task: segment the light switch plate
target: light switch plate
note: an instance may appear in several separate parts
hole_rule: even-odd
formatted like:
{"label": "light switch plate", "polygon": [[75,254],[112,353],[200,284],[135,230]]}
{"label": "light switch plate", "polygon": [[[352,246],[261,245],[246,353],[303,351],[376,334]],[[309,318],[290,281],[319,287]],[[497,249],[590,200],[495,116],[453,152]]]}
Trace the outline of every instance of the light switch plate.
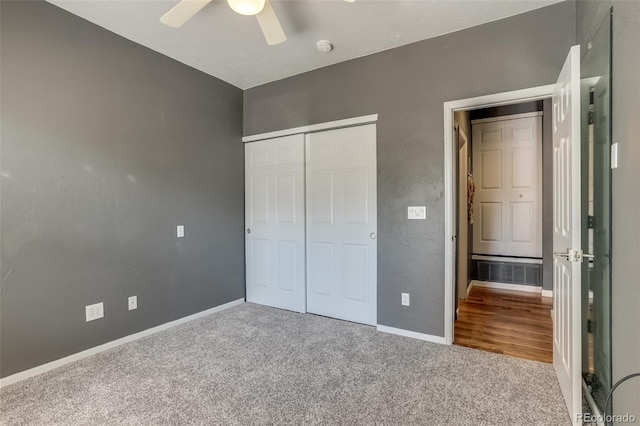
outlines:
{"label": "light switch plate", "polygon": [[128,310],[133,310],[137,309],[137,296],[130,296],[128,299]]}
{"label": "light switch plate", "polygon": [[184,225],[178,225],[177,228],[177,237],[179,238],[183,238],[185,235]]}
{"label": "light switch plate", "polygon": [[403,306],[410,306],[410,297],[409,293],[401,293],[401,302]]}
{"label": "light switch plate", "polygon": [[618,143],[613,143],[611,146],[611,169],[616,169],[618,166]]}
{"label": "light switch plate", "polygon": [[426,206],[409,206],[408,209],[408,219],[422,219],[422,220],[426,219]]}

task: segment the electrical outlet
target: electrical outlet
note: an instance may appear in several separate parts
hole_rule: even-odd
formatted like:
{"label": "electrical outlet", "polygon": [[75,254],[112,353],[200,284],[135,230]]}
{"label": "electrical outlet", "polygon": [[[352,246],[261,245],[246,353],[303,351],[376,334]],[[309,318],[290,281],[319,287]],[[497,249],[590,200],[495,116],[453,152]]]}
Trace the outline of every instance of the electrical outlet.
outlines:
{"label": "electrical outlet", "polygon": [[130,296],[128,299],[128,310],[133,310],[137,309],[137,296]]}
{"label": "electrical outlet", "polygon": [[426,219],[426,206],[409,206],[408,209],[408,219],[414,219],[422,220]]}
{"label": "electrical outlet", "polygon": [[177,238],[183,238],[185,235],[184,225],[178,225],[177,228]]}
{"label": "electrical outlet", "polygon": [[410,306],[410,297],[409,293],[401,293],[401,302],[403,306]]}
{"label": "electrical outlet", "polygon": [[104,317],[104,307],[102,302],[95,304],[86,306],[85,308],[86,320],[87,322],[102,318]]}

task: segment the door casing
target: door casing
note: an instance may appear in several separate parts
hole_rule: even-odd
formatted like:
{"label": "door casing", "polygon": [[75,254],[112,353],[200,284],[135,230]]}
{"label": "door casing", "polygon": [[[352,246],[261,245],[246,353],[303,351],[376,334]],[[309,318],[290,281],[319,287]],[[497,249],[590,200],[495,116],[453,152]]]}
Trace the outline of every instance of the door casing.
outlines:
{"label": "door casing", "polygon": [[456,181],[457,167],[454,160],[455,139],[454,134],[454,111],[460,110],[493,107],[494,106],[538,100],[552,97],[554,84],[525,89],[445,102],[444,107],[444,167],[445,189],[445,231],[444,235],[445,257],[444,342],[449,345],[453,344],[455,313],[455,279],[456,257],[454,240],[457,216],[455,196],[456,192],[454,186]]}

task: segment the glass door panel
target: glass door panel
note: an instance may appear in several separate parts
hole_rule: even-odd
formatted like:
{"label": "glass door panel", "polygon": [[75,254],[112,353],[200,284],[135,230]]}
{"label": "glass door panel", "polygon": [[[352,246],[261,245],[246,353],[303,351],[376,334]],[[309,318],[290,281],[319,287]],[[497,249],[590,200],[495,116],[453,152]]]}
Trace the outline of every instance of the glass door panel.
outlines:
{"label": "glass door panel", "polygon": [[607,394],[611,386],[611,187],[610,153],[611,149],[611,14],[609,11],[590,45],[581,63],[582,140],[583,188],[583,229],[584,253],[593,254],[593,258],[586,258],[583,267],[582,299],[583,327],[583,376],[587,392],[585,399],[601,412]]}

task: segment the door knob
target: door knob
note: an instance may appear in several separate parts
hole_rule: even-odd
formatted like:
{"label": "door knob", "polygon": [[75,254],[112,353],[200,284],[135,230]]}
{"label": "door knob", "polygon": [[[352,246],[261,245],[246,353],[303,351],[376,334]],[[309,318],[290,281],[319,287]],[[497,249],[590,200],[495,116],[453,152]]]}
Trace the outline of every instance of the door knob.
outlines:
{"label": "door knob", "polygon": [[564,257],[568,259],[573,262],[582,262],[584,258],[589,259],[593,259],[595,255],[591,254],[585,254],[580,250],[575,250],[567,249],[567,252],[553,252],[554,256],[560,257]]}
{"label": "door knob", "polygon": [[376,239],[376,234],[375,232],[371,232],[370,234],[370,238],[372,239]]}
{"label": "door knob", "polygon": [[248,235],[249,234],[251,233],[251,229],[249,228],[248,227],[246,231]]}

